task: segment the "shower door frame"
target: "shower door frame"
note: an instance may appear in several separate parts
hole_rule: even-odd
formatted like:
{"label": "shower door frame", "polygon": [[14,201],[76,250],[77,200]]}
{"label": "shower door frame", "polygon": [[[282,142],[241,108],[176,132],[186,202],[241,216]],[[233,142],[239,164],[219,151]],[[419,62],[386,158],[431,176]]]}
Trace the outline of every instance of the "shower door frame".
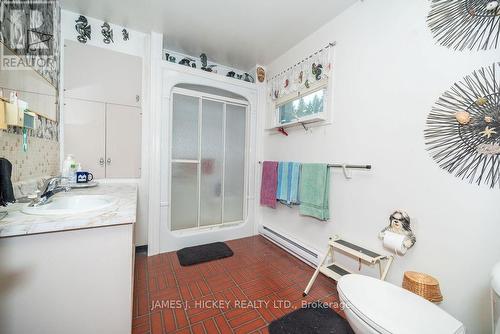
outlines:
{"label": "shower door frame", "polygon": [[[168,187],[167,192],[169,196],[169,202],[172,203],[172,185],[173,163],[188,163],[197,165],[197,192],[198,196],[197,201],[198,208],[197,215],[197,226],[178,230],[172,230],[172,205],[168,205],[168,230],[172,233],[192,232],[199,231],[227,226],[232,226],[244,223],[248,216],[248,208],[249,170],[248,166],[249,160],[250,126],[250,105],[248,101],[240,100],[228,97],[211,94],[195,90],[185,88],[173,87],[170,94],[170,111],[169,115],[168,162],[169,169],[168,180]],[[223,104],[223,155],[221,189],[221,222],[217,224],[207,225],[200,226],[201,218],[201,159],[203,120],[203,100],[218,102]],[[243,215],[241,220],[229,222],[224,222],[225,171],[226,143],[226,109],[227,104],[234,105],[245,108],[244,168],[243,175],[244,182],[242,198],[243,200]],[[174,100],[174,94],[184,95],[191,97],[198,98],[198,160],[174,159],[172,157]]]}

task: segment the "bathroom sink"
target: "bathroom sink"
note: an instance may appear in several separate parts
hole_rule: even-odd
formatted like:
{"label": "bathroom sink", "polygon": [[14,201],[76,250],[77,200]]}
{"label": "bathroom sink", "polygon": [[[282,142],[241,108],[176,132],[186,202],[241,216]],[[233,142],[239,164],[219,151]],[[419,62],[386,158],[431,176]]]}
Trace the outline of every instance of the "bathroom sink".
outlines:
{"label": "bathroom sink", "polygon": [[22,212],[33,215],[68,215],[84,213],[108,209],[114,206],[118,203],[118,199],[112,196],[100,195],[79,195],[75,196],[55,197],[47,204],[36,207],[31,207],[27,205],[22,209]]}

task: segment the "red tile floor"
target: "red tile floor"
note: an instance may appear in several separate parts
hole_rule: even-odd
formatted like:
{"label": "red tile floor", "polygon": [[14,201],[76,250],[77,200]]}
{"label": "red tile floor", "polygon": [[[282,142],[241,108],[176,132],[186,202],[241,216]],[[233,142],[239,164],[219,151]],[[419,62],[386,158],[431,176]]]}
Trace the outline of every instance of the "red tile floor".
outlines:
{"label": "red tile floor", "polygon": [[232,257],[187,267],[181,267],[175,252],[165,253],[148,258],[144,253],[136,255],[133,315],[133,334],[148,333],[154,334],[163,333],[206,333],[210,334],[241,333],[268,333],[267,327],[270,322],[290,312],[308,302],[320,300],[325,302],[342,315],[339,305],[335,282],[322,275],[319,275],[308,296],[303,298],[302,293],[314,270],[310,267],[261,236],[255,236],[226,242],[235,253]]}

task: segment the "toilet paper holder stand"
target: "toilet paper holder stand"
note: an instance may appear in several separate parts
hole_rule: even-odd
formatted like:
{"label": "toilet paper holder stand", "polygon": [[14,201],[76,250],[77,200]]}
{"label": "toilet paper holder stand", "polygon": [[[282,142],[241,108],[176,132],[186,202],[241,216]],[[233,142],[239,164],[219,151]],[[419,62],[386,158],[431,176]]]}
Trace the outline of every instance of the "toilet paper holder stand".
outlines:
{"label": "toilet paper holder stand", "polygon": [[[371,266],[378,264],[380,277],[381,280],[385,280],[394,258],[392,255],[386,255],[380,254],[345,240],[336,235],[329,238],[328,247],[327,251],[318,265],[308,284],[303,293],[305,297],[309,292],[317,277],[320,272],[326,276],[336,281],[337,281],[343,276],[354,272],[338,263],[335,258],[335,253],[339,251],[354,258],[358,259],[360,265],[363,261]],[[383,267],[382,262],[386,262]]]}

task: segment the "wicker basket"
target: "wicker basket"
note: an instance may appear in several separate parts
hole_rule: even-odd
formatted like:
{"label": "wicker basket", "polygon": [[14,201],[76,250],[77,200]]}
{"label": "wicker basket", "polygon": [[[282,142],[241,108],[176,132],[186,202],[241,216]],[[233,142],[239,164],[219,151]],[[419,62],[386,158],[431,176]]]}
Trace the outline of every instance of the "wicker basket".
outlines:
{"label": "wicker basket", "polygon": [[442,301],[443,297],[440,290],[439,283],[435,278],[429,275],[417,272],[407,271],[404,275],[402,286],[406,289],[416,294],[421,296],[429,301],[437,303]]}

